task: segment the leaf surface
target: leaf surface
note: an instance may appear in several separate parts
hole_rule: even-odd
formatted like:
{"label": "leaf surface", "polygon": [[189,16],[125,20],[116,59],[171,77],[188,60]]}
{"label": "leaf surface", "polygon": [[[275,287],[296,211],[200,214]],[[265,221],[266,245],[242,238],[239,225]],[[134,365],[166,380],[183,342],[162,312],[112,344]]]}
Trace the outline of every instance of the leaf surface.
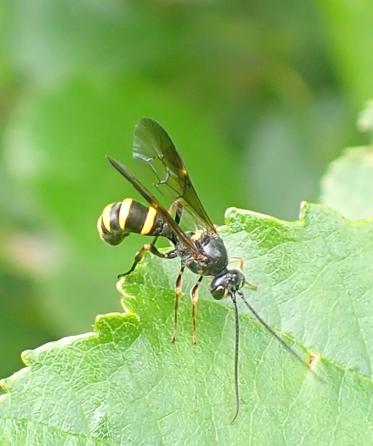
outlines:
{"label": "leaf surface", "polygon": [[[253,319],[241,309],[240,389],[241,393],[241,411],[235,423],[230,424],[234,409],[233,368],[234,314],[230,305],[214,301],[203,287],[199,304],[198,325],[199,343],[191,346],[190,299],[184,295],[181,305],[179,335],[175,345],[170,342],[173,313],[173,286],[178,268],[178,261],[163,261],[149,256],[124,283],[126,314],[114,313],[97,317],[94,332],[57,341],[24,353],[25,368],[2,382],[6,393],[0,397],[0,445],[17,445],[169,445],[193,444],[216,445],[343,445],[370,444],[373,440],[372,402],[373,384],[369,377],[372,345],[369,320],[373,306],[371,278],[373,222],[353,223],[323,206],[304,204],[299,222],[285,222],[266,216],[236,209],[227,211],[227,226],[221,230],[231,255],[243,255],[248,280],[258,285],[257,293],[247,291],[247,296],[261,315],[276,328],[289,333],[278,332],[305,358],[309,357],[302,343],[314,354],[314,368],[320,379],[314,377],[298,363]],[[184,284],[186,291],[196,278],[187,273]]]}
{"label": "leaf surface", "polygon": [[371,217],[373,214],[373,146],[366,146],[364,147],[355,147],[346,150],[343,156],[331,163],[322,181],[322,186],[321,201],[325,204],[337,210],[345,216],[345,217],[355,219]]}

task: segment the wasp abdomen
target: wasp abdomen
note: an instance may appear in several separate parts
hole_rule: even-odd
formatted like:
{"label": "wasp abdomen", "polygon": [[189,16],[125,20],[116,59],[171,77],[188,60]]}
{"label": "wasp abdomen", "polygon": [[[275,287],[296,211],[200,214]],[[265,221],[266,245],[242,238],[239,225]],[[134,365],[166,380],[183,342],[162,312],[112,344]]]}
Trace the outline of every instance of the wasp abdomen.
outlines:
{"label": "wasp abdomen", "polygon": [[163,220],[154,207],[147,207],[134,200],[128,198],[120,202],[112,203],[106,206],[98,220],[97,226],[100,237],[106,242],[112,245],[117,245],[130,233],[137,233],[145,235],[161,235],[163,227]]}

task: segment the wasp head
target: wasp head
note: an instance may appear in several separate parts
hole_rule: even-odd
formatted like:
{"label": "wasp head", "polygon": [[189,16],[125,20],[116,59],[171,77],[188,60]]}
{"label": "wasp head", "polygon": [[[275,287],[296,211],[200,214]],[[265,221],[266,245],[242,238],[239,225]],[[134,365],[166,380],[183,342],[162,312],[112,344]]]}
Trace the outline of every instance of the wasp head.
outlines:
{"label": "wasp head", "polygon": [[225,297],[234,295],[237,291],[245,285],[245,277],[241,271],[237,269],[233,269],[229,270],[226,270],[222,273],[214,277],[210,285],[210,291],[215,300],[216,299],[219,300]]}

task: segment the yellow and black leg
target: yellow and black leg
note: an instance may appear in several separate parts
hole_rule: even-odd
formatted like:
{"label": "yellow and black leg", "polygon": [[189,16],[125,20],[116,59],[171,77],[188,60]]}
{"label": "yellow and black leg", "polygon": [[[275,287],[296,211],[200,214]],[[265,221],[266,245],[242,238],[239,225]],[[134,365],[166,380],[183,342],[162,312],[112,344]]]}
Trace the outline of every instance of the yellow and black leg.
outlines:
{"label": "yellow and black leg", "polygon": [[255,291],[256,289],[257,291],[257,286],[254,284],[250,283],[246,281],[245,282],[245,286],[250,289]]}
{"label": "yellow and black leg", "polygon": [[197,305],[199,296],[199,287],[201,282],[204,276],[200,276],[197,282],[194,286],[191,291],[192,311],[192,344],[196,344],[197,340],[196,327]]}
{"label": "yellow and black leg", "polygon": [[[233,257],[229,259],[230,263],[238,263],[240,271],[243,271],[244,261],[242,257]],[[253,290],[257,290],[257,286],[246,281],[245,282],[245,286]]]}
{"label": "yellow and black leg", "polygon": [[175,342],[177,334],[178,311],[180,300],[182,289],[182,276],[185,268],[186,267],[182,266],[179,273],[176,282],[175,293],[175,297],[174,318],[174,325],[172,338],[172,342]]}
{"label": "yellow and black leg", "polygon": [[158,250],[154,245],[157,239],[157,237],[155,237],[155,238],[151,244],[145,244],[137,253],[135,257],[134,262],[130,269],[125,273],[118,275],[118,279],[119,279],[127,275],[128,275],[134,271],[137,265],[142,259],[144,256],[146,252],[150,252],[155,255],[161,258],[170,259],[177,257],[177,255],[176,250],[172,250],[166,253],[163,253]]}
{"label": "yellow and black leg", "polygon": [[[175,342],[177,334],[178,312],[179,304],[182,291],[182,277],[185,267],[182,265],[176,281],[175,292],[174,320],[174,324],[172,338],[172,342]],[[171,216],[175,211],[175,215],[174,219],[177,224],[179,224],[181,220],[183,211],[183,206],[179,200],[175,200],[170,207],[168,211]]]}
{"label": "yellow and black leg", "polygon": [[229,263],[235,263],[239,265],[239,268],[242,272],[243,270],[244,262],[242,257],[232,257],[229,259]]}
{"label": "yellow and black leg", "polygon": [[[157,235],[150,244],[145,244],[136,254],[133,264],[129,270],[125,273],[118,275],[118,279],[130,274],[134,271],[137,265],[143,258],[146,252],[150,252],[155,255],[161,258],[170,259],[177,257],[176,251],[172,250],[165,254],[160,252],[155,246],[158,239]],[[180,221],[182,216],[183,207],[179,200],[175,200],[171,205],[168,211],[169,215],[175,213],[174,220],[178,225]]]}
{"label": "yellow and black leg", "polygon": [[176,199],[171,205],[168,210],[168,213],[172,216],[173,213],[175,213],[175,216],[173,217],[176,223],[179,224],[181,220],[183,212],[183,206],[179,199]]}

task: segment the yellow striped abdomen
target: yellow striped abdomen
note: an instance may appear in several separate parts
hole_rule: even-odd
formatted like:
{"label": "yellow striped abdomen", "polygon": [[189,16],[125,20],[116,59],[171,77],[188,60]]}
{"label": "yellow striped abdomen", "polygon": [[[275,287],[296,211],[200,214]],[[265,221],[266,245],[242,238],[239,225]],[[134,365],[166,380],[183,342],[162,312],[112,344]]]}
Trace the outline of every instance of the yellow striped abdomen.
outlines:
{"label": "yellow striped abdomen", "polygon": [[118,245],[130,232],[146,235],[162,235],[163,223],[163,219],[153,207],[147,207],[136,201],[129,198],[127,198],[121,202],[112,203],[106,206],[99,218],[97,224],[98,231],[101,238],[108,243],[112,245]]}

